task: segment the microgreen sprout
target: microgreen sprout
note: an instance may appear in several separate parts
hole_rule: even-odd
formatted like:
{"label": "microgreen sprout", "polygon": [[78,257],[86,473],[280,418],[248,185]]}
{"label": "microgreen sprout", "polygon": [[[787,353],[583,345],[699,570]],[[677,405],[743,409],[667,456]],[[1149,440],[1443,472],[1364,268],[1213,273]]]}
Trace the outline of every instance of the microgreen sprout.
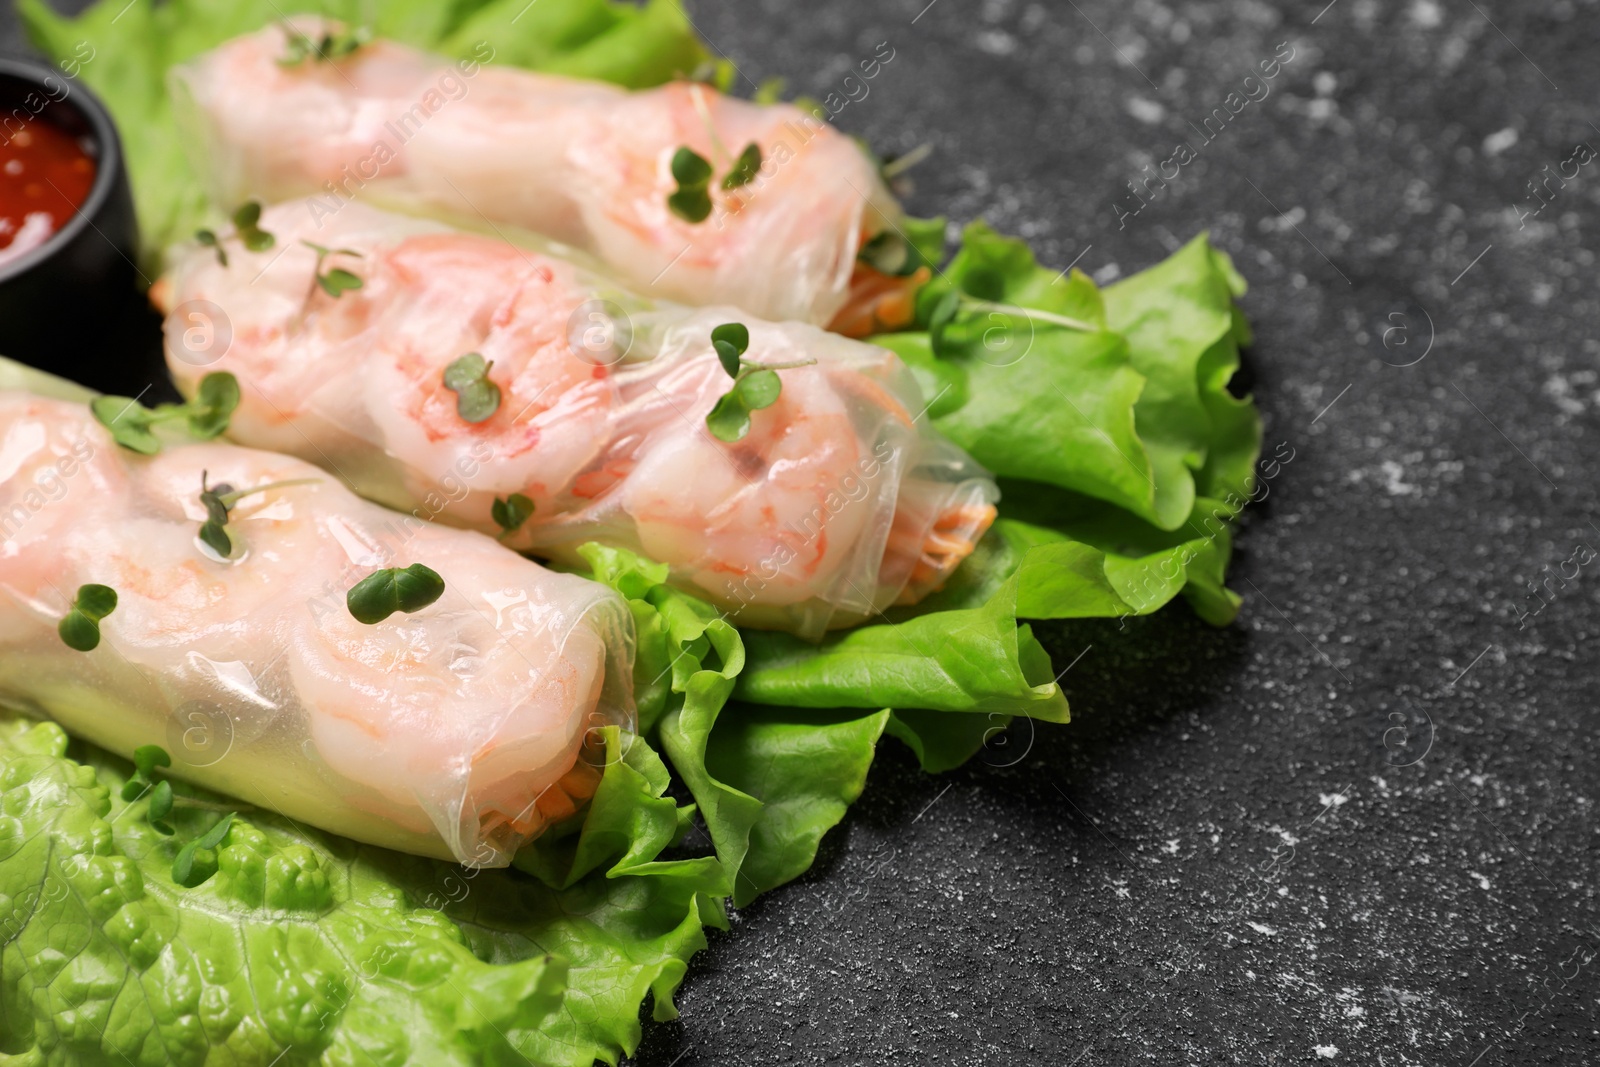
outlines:
{"label": "microgreen sprout", "polygon": [[[691,223],[703,222],[710,214],[712,209],[710,184],[714,176],[712,164],[703,156],[686,146],[680,146],[673,155],[669,169],[677,186],[667,199],[668,208],[675,215]],[[721,181],[721,188],[732,191],[755,180],[762,163],[762,155],[759,145],[751,141],[741,152]]]}
{"label": "microgreen sprout", "polygon": [[404,568],[383,568],[359,581],[347,593],[347,607],[353,618],[366,625],[373,625],[386,619],[395,612],[414,613],[436,602],[444,593],[445,583],[438,573],[419,562]]}
{"label": "microgreen sprout", "polygon": [[240,391],[236,377],[228,372],[213,372],[203,378],[192,401],[182,404],[163,404],[154,409],[145,408],[136,399],[109,395],[97,396],[90,404],[91,411],[97,420],[109,430],[114,441],[121,446],[145,455],[153,455],[161,451],[162,441],[153,431],[158,424],[183,420],[191,436],[206,441],[224,433],[240,400]]}
{"label": "microgreen sprout", "polygon": [[88,652],[96,648],[101,638],[99,622],[116,610],[118,599],[116,591],[108,586],[97,584],[83,584],[78,590],[75,600],[67,613],[58,623],[58,634],[67,646],[77,651]]}
{"label": "microgreen sprout", "polygon": [[491,516],[494,522],[502,528],[502,533],[498,536],[502,539],[518,530],[535,511],[535,502],[524,494],[514,493],[506,498],[496,498],[491,507]]}
{"label": "microgreen sprout", "polygon": [[370,41],[371,30],[364,26],[348,29],[339,34],[324,32],[316,41],[294,27],[285,25],[286,40],[286,53],[277,59],[278,65],[293,68],[309,59],[319,62],[328,62],[348,56]]}
{"label": "microgreen sprout", "polygon": [[363,285],[362,279],[347,269],[336,267],[323,271],[323,263],[329,256],[344,255],[360,258],[363,254],[353,249],[332,249],[303,239],[301,243],[312,249],[317,255],[313,273],[315,284],[331,297],[337,300],[345,291],[361,289]]}
{"label": "microgreen sprout", "polygon": [[237,491],[229,483],[220,483],[214,487],[208,485],[208,472],[202,471],[202,489],[198,499],[207,510],[207,518],[200,526],[199,539],[225,560],[233,553],[233,542],[226,529],[233,505],[242,498],[276,489],[317,483],[321,479],[309,478],[280,480]]}
{"label": "microgreen sprout", "polygon": [[[239,206],[231,216],[234,227],[232,236],[238,239],[248,251],[257,252],[268,250],[275,245],[275,236],[259,227],[262,206],[259,201],[250,200]],[[221,266],[228,267],[229,261],[223,244],[228,235],[219,236],[215,231],[208,229],[196,230],[195,238],[201,245],[213,248]]]}
{"label": "microgreen sprout", "polygon": [[136,800],[152,787],[152,780],[156,767],[171,767],[171,757],[161,746],[151,745],[144,745],[136,748],[133,754],[135,772],[122,787],[121,796],[123,800],[131,802]]}
{"label": "microgreen sprout", "polygon": [[763,161],[762,153],[758,144],[751,142],[745,146],[733,166],[722,181],[722,189],[732,190],[748,184],[757,176]]}
{"label": "microgreen sprout", "polygon": [[226,839],[236,816],[232,811],[225,815],[204,834],[182,846],[174,859],[171,872],[174,882],[186,888],[193,888],[205,882],[217,869],[215,851]]}
{"label": "microgreen sprout", "polygon": [[464,421],[475,424],[486,421],[498,410],[501,400],[501,389],[487,376],[494,363],[476,352],[469,352],[448,364],[443,371],[443,385],[457,395],[457,412]]}
{"label": "microgreen sprout", "polygon": [[175,857],[172,869],[173,880],[186,888],[193,888],[208,879],[216,870],[215,850],[225,839],[238,811],[198,798],[176,794],[170,782],[165,779],[154,781],[157,769],[172,767],[172,759],[166,750],[156,745],[141,745],[132,754],[135,771],[122,786],[120,796],[126,802],[132,803],[148,797],[145,815],[150,827],[167,837],[177,833],[170,816],[178,808],[224,812],[223,817],[204,834],[182,846]]}
{"label": "microgreen sprout", "polygon": [[725,323],[711,330],[712,343],[722,367],[734,383],[732,388],[718,400],[706,418],[707,429],[716,439],[729,443],[737,442],[747,435],[751,426],[751,412],[772,406],[780,396],[782,384],[776,371],[814,364],[815,358],[775,363],[762,363],[741,358],[749,346],[749,331],[743,323]]}
{"label": "microgreen sprout", "polygon": [[677,149],[671,160],[670,170],[677,187],[667,198],[668,209],[674,214],[688,222],[697,223],[705,220],[710,214],[712,205],[709,192],[709,184],[713,174],[711,165],[705,158],[686,146]]}
{"label": "microgreen sprout", "polygon": [[897,156],[886,158],[880,166],[880,174],[886,184],[891,184],[898,178],[928,158],[933,153],[933,144],[924,142],[907,152]]}

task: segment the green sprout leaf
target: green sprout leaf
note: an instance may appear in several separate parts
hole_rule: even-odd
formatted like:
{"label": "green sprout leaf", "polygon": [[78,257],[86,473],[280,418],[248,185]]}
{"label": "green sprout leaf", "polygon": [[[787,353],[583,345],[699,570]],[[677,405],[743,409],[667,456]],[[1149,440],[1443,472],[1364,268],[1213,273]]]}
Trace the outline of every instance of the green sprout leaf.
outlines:
{"label": "green sprout leaf", "polygon": [[148,779],[158,767],[163,768],[169,768],[172,762],[169,754],[161,746],[153,745],[143,745],[135,749],[132,758],[139,776]]}
{"label": "green sprout leaf", "polygon": [[236,814],[231,811],[195,842],[202,849],[214,849],[220,846],[226,838]]}
{"label": "green sprout leaf", "polygon": [[669,168],[678,187],[667,198],[668,210],[692,224],[702,222],[709,216],[712,206],[709,191],[709,184],[713,174],[711,163],[687,146],[677,148]]}
{"label": "green sprout leaf", "polygon": [[111,614],[117,608],[118,596],[115,590],[108,586],[97,584],[86,584],[79,587],[75,605],[76,609],[97,621]]}
{"label": "green sprout leaf", "polygon": [[265,251],[275,246],[275,239],[272,234],[260,228],[259,223],[262,207],[259,201],[251,200],[239,206],[232,215],[236,233],[246,248],[253,252]]}
{"label": "green sprout leaf", "polygon": [[686,146],[682,146],[676,150],[670,164],[671,174],[680,187],[704,186],[708,184],[713,174],[711,165],[705,158]]}
{"label": "green sprout leaf", "polygon": [[[217,862],[214,850],[202,847],[199,838],[184,845],[174,859],[171,873],[175,883],[186,888],[194,888],[202,884],[215,874],[217,869]],[[231,814],[224,821],[231,821]]]}
{"label": "green sprout leaf", "polygon": [[215,232],[209,229],[203,228],[196,231],[195,239],[200,245],[214,249],[219,265],[225,268],[229,265],[227,254],[220,240]]}
{"label": "green sprout leaf", "polygon": [[687,221],[693,223],[703,222],[711,214],[712,204],[709,194],[705,188],[679,189],[668,196],[667,202],[670,212]]}
{"label": "green sprout leaf", "polygon": [[278,65],[286,67],[297,66],[309,59],[319,62],[328,62],[348,56],[370,41],[372,32],[367,26],[354,27],[340,34],[324,33],[316,42],[300,31],[286,26],[287,39],[285,53],[277,58]]}
{"label": "green sprout leaf", "polygon": [[136,399],[102,394],[90,402],[90,409],[95,418],[109,430],[114,441],[119,445],[140,454],[153,455],[161,450],[161,441],[150,431],[153,413],[143,407]]}
{"label": "green sprout leaf", "polygon": [[214,487],[209,487],[207,483],[207,471],[202,471],[202,490],[199,496],[200,501],[207,511],[209,521],[221,525],[226,525],[229,519],[230,503],[224,498],[233,492],[232,486],[226,483],[220,483]]}
{"label": "green sprout leaf", "polygon": [[78,651],[87,652],[97,649],[101,636],[100,629],[97,621],[73,609],[58,622],[58,632],[65,645]]}
{"label": "green sprout leaf", "polygon": [[757,176],[763,161],[761,149],[756,143],[750,142],[741,152],[733,167],[723,179],[722,186],[724,190],[732,190],[748,184]]}
{"label": "green sprout leaf", "polygon": [[511,534],[521,527],[534,512],[535,508],[534,502],[524,494],[514,493],[506,498],[496,498],[491,507],[491,516],[494,522],[502,528],[502,537]]}
{"label": "green sprout leaf", "polygon": [[419,562],[404,568],[385,568],[375,572],[354,585],[347,593],[347,606],[351,616],[363,624],[372,625],[383,621],[396,612],[414,613],[436,602],[444,593],[445,583],[438,573]]}
{"label": "green sprout leaf", "polygon": [[343,292],[362,288],[363,280],[345,268],[334,268],[325,273],[318,275],[317,281],[320,287],[330,296],[337,299]]}
{"label": "green sprout leaf", "polygon": [[195,400],[188,406],[187,419],[189,430],[199,439],[213,439],[227,430],[232,414],[237,408],[241,397],[238,381],[231,372],[213,372],[205,376],[200,383]]}
{"label": "green sprout leaf", "polygon": [[232,508],[240,499],[276,489],[317,483],[320,479],[309,478],[278,480],[238,491],[225,482],[213,487],[208,486],[206,471],[202,471],[202,488],[199,498],[208,516],[199,529],[199,539],[220,556],[226,558],[232,555],[233,543],[225,528],[229,522]]}
{"label": "green sprout leaf", "polygon": [[124,784],[120,792],[123,800],[131,802],[138,799],[151,789],[151,778],[157,767],[171,767],[171,758],[164,748],[154,745],[145,745],[137,747],[132,756],[136,771]]}
{"label": "green sprout leaf", "polygon": [[88,652],[97,648],[101,637],[99,622],[113,612],[117,605],[117,595],[114,589],[107,586],[95,584],[81,585],[73,605],[58,624],[58,634],[67,646],[77,651]]}
{"label": "green sprout leaf", "polygon": [[135,399],[108,395],[95,398],[90,404],[91,413],[106,427],[117,444],[139,454],[154,455],[161,451],[162,441],[153,431],[159,423],[183,420],[191,436],[203,440],[213,439],[225,431],[240,400],[240,390],[236,377],[228,372],[213,372],[202,379],[195,399],[186,404],[165,404],[153,409],[146,408]]}
{"label": "green sprout leaf", "polygon": [[313,271],[314,285],[320,288],[332,298],[337,299],[346,291],[357,290],[364,286],[361,278],[345,268],[335,267],[323,272],[324,261],[331,256],[343,255],[360,258],[363,254],[357,250],[346,248],[334,249],[303,239],[302,244],[314,251],[317,257]]}
{"label": "green sprout leaf", "polygon": [[740,356],[748,349],[749,341],[749,330],[744,324],[737,322],[732,322],[720,325],[712,330],[711,335],[714,342],[723,342],[732,345]]}
{"label": "green sprout leaf", "polygon": [[[275,236],[259,227],[262,207],[259,201],[251,200],[239,206],[230,216],[234,226],[233,234],[247,250],[260,253],[275,246]],[[226,237],[209,228],[203,228],[196,231],[194,237],[198,244],[214,249],[219,265],[225,268],[229,266],[229,261],[224,245]]]}
{"label": "green sprout leaf", "polygon": [[782,363],[764,363],[742,359],[750,340],[748,328],[741,322],[721,324],[711,331],[712,344],[723,369],[733,380],[733,387],[716,402],[706,419],[707,430],[717,439],[727,443],[737,442],[747,435],[751,426],[751,412],[772,406],[781,394],[782,383],[776,371],[814,364],[814,358]]}
{"label": "green sprout leaf", "polygon": [[480,423],[490,418],[499,409],[501,392],[498,386],[487,377],[493,363],[476,352],[469,352],[448,364],[443,373],[443,386],[457,394],[457,413],[468,423]]}
{"label": "green sprout leaf", "polygon": [[738,379],[741,364],[741,350],[727,341],[714,339],[713,346],[723,368],[730,378]]}
{"label": "green sprout leaf", "polygon": [[233,545],[230,537],[221,523],[209,519],[201,524],[198,536],[201,541],[224,559],[228,558],[233,553]]}
{"label": "green sprout leaf", "polygon": [[153,828],[167,835],[171,835],[174,831],[172,826],[166,821],[174,806],[174,796],[170,783],[164,780],[155,785],[150,794],[147,812],[147,818]]}
{"label": "green sprout leaf", "polygon": [[769,407],[777,401],[781,391],[781,381],[777,373],[770,369],[761,368],[749,371],[737,382],[736,391],[741,401],[751,410],[759,410]]}
{"label": "green sprout leaf", "polygon": [[155,786],[151,793],[148,812],[150,819],[163,819],[172,811],[174,799],[170,783],[164,780]]}
{"label": "green sprout leaf", "polygon": [[737,442],[747,435],[751,427],[750,410],[742,400],[736,388],[718,399],[706,419],[707,428],[713,437],[727,443]]}

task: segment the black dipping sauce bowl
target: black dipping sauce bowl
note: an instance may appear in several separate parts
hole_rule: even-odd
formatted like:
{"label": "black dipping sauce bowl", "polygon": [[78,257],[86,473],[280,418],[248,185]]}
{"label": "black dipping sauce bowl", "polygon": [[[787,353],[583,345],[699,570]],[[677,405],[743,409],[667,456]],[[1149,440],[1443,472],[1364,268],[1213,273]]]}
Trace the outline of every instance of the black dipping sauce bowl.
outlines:
{"label": "black dipping sauce bowl", "polygon": [[0,138],[8,138],[24,123],[48,123],[76,138],[96,163],[96,175],[89,193],[74,215],[39,247],[0,267],[0,354],[103,391],[135,395],[150,384],[164,381],[158,357],[152,358],[150,337],[158,335],[158,320],[141,293],[136,218],[119,136],[107,110],[83,85],[52,66],[0,56]]}

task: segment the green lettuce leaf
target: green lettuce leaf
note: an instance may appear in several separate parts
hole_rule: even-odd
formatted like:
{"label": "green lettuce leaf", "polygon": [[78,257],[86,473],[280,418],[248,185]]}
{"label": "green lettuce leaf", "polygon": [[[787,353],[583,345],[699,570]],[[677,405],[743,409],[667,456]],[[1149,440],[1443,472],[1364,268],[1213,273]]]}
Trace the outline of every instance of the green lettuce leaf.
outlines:
{"label": "green lettuce leaf", "polygon": [[905,743],[917,757],[923,770],[929,773],[941,773],[962,766],[1009,726],[1014,720],[1013,716],[992,712],[985,715],[954,715],[938,712],[911,709],[892,711],[885,731]]}
{"label": "green lettuce leaf", "polygon": [[1046,721],[1068,722],[1066,699],[1053,679],[1049,658],[1028,627],[1017,623],[1017,579],[1013,575],[980,607],[945,610],[832,634],[815,646],[789,634],[756,631],[746,635],[746,664],[734,690],[739,699],[756,703],[798,707],[912,708],[946,712],[1026,714]]}
{"label": "green lettuce leaf", "polygon": [[170,879],[176,839],[158,834],[142,815],[148,801],[119,799],[130,766],[91,747],[70,752],[60,727],[7,717],[0,721],[0,978],[0,1052],[18,1063],[193,1064],[552,1064],[588,1067],[597,1059],[612,1063],[638,1045],[640,1001],[652,995],[657,1019],[675,1015],[671,999],[692,954],[705,946],[703,924],[725,925],[719,902],[706,894],[710,861],[662,861],[658,852],[678,831],[681,809],[663,795],[668,775],[645,741],[607,730],[608,761],[600,791],[573,842],[541,841],[545,867],[558,870],[563,849],[590,873],[558,889],[514,869],[476,871],[354,844],[257,810],[241,814],[217,852],[217,872],[196,888],[182,889]]}
{"label": "green lettuce leaf", "polygon": [[809,869],[820,840],[859,794],[887,713],[818,712],[727,704],[737,677],[747,667],[745,639],[709,605],[664,584],[668,569],[616,548],[588,544],[580,550],[595,576],[628,596],[641,637],[635,672],[642,721],[653,722],[654,736],[696,804],[718,861],[716,893],[731,894],[738,907]]}
{"label": "green lettuce leaf", "polygon": [[294,14],[322,14],[370,27],[374,34],[457,58],[467,58],[485,40],[495,49],[495,62],[607,80],[631,87],[653,86],[696,70],[709,56],[676,0],[653,0],[642,7],[613,0],[455,0],[386,0],[379,4],[359,4],[351,0],[311,0],[284,6],[274,0],[100,0],[75,18],[56,14],[45,0],[17,0],[17,10],[34,45],[94,89],[116,119],[129,167],[147,267],[152,277],[161,250],[193,232],[203,221],[207,204],[200,181],[190,168],[166,89],[167,70],[233,38]]}
{"label": "green lettuce leaf", "polygon": [[1245,283],[1225,254],[1212,247],[1203,233],[1161,263],[1110,286],[1103,292],[1108,326],[1126,336],[1134,365],[1148,380],[1136,410],[1141,434],[1157,469],[1157,481],[1188,479],[1199,494],[1225,500],[1231,492],[1247,496],[1253,487],[1253,466],[1260,449],[1260,422],[1249,400],[1232,398],[1226,387],[1239,365],[1238,346],[1249,343],[1248,328],[1232,302],[1245,292]]}
{"label": "green lettuce leaf", "polygon": [[734,905],[742,907],[759,894],[798,877],[812,866],[820,841],[859,796],[890,712],[883,710],[863,715],[860,711],[775,708],[735,704],[726,709],[708,747],[707,762],[721,779],[763,803],[750,831],[749,846],[733,896]]}
{"label": "green lettuce leaf", "polygon": [[[967,226],[959,253],[918,295],[919,319],[927,327],[941,303],[959,292],[971,307],[935,336],[926,329],[873,338],[904,357],[933,399],[928,414],[938,428],[1001,478],[1041,483],[1097,498],[1167,531],[1184,527],[1201,496],[1224,500],[1249,494],[1261,428],[1252,403],[1227,392],[1249,334],[1232,301],[1245,290],[1230,261],[1201,235],[1160,264],[1100,291],[1081,271],[1059,274],[1039,265],[1024,242],[998,234],[980,222]],[[1072,328],[1048,320],[1060,315],[1093,328]]]}

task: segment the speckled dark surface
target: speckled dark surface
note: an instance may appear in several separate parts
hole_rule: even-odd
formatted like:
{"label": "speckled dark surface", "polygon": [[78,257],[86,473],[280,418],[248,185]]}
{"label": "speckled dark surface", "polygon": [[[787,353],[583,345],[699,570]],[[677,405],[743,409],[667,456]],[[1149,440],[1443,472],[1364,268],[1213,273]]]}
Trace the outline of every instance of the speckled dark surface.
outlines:
{"label": "speckled dark surface", "polygon": [[[1433,0],[1260,3],[965,2],[700,3],[691,4],[698,27],[754,81],[777,75],[821,98],[882,41],[896,56],[837,120],[888,153],[931,143],[910,207],[1028,235],[1048,263],[1077,262],[1102,281],[1146,265],[1206,227],[1254,285],[1245,304],[1258,334],[1249,362],[1271,449],[1294,450],[1242,534],[1234,583],[1246,600],[1237,625],[1215,632],[1180,607],[1129,625],[1048,628],[1072,700],[1074,725],[1019,732],[964,771],[929,779],[894,741],[885,741],[866,793],[807,878],[747,908],[690,971],[677,1024],[648,1026],[637,1064],[1360,1064],[1493,1065],[1600,1062],[1600,951],[1596,628],[1600,628],[1600,560],[1562,565],[1599,549],[1600,297],[1594,262],[1600,216],[1600,160],[1581,166],[1537,217],[1527,183],[1557,173],[1580,142],[1600,150],[1600,8],[1594,3]],[[1207,145],[1191,130],[1284,41],[1295,58]],[[1157,166],[1184,138],[1200,150],[1162,194],[1119,229],[1116,201],[1146,162]]]}

